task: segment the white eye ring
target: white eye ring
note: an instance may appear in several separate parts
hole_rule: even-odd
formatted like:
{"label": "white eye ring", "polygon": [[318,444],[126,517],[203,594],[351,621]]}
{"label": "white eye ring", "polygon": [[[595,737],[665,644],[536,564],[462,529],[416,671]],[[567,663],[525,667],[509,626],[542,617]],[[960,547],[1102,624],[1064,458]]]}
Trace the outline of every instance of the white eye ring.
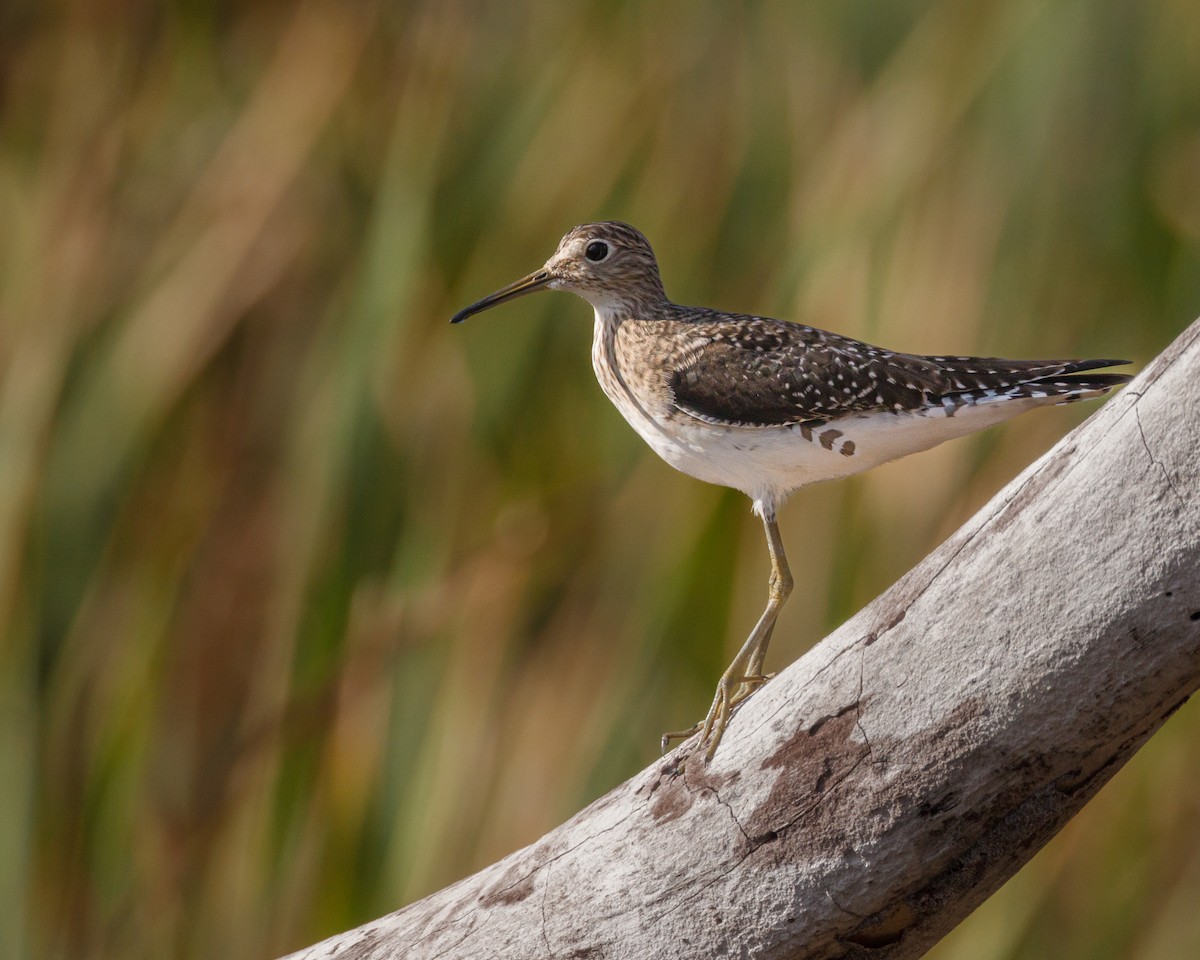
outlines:
{"label": "white eye ring", "polygon": [[590,262],[595,263],[599,263],[605,260],[611,255],[612,249],[611,245],[605,241],[593,239],[587,243],[584,253],[585,258]]}

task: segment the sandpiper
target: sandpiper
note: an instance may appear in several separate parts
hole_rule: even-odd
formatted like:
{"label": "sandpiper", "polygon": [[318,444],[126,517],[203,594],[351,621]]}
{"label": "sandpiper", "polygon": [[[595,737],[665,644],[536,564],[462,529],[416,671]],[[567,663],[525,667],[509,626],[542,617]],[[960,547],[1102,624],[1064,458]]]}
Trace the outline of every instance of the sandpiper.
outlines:
{"label": "sandpiper", "polygon": [[790,493],[813,482],[846,476],[993,425],[1033,408],[1099,396],[1131,379],[1128,375],[1085,372],[1129,362],[1121,360],[1024,360],[897,353],[830,332],[787,321],[675,304],[666,296],[653,250],[641,232],[625,223],[608,221],[580,225],[568,232],[542,268],[456,313],[452,323],[538,289],[565,290],[582,297],[594,307],[593,366],[602,390],[645,441],[673,467],[696,478],[743,491],[764,523],[771,564],[767,607],[719,682],[707,717],[689,730],[663,735],[663,743],[700,732],[694,750],[703,748],[706,763],[716,752],[734,707],[764,682],[763,661],[777,617],[793,585],[775,515]]}

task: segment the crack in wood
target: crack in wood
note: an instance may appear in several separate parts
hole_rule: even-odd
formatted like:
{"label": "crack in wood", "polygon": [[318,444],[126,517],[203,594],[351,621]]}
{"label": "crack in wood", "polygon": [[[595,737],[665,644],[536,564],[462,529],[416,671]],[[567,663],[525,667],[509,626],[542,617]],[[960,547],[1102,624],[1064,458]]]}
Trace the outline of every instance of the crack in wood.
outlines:
{"label": "crack in wood", "polygon": [[1160,470],[1164,479],[1172,492],[1182,505],[1186,505],[1186,501],[1176,486],[1165,464],[1156,458],[1148,443],[1136,404],[1132,408],[1134,413],[1138,431],[1142,444],[1150,460],[1151,464]]}

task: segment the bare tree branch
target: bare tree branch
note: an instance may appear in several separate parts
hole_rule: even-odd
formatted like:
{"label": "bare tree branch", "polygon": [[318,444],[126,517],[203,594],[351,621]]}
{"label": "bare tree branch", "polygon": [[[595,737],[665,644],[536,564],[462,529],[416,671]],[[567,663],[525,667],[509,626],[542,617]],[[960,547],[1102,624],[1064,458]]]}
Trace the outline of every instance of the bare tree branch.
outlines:
{"label": "bare tree branch", "polygon": [[980,513],[896,585],[771,682],[739,711],[713,763],[675,775],[669,758],[637,775],[531,846],[415,904],[293,955],[305,958],[613,958],[617,957],[906,958],[919,956],[1019,869],[1200,684],[1200,320],[1119,395],[996,496]]}

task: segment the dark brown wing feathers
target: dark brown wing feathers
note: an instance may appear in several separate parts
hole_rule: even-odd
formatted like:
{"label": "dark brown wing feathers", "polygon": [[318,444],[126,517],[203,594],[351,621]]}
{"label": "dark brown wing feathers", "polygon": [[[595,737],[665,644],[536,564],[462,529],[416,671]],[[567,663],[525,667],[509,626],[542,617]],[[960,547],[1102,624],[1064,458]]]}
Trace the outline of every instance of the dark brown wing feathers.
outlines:
{"label": "dark brown wing feathers", "polygon": [[736,425],[765,425],[797,423],[876,411],[910,411],[947,402],[970,403],[1007,396],[1043,396],[1105,388],[1129,381],[1129,376],[1114,374],[1079,376],[1080,372],[1125,363],[1118,360],[1009,360],[997,358],[919,356],[892,352],[818,329],[777,320],[700,311],[707,315],[697,322],[693,342],[700,342],[669,377],[675,404],[681,410],[706,421]]}

